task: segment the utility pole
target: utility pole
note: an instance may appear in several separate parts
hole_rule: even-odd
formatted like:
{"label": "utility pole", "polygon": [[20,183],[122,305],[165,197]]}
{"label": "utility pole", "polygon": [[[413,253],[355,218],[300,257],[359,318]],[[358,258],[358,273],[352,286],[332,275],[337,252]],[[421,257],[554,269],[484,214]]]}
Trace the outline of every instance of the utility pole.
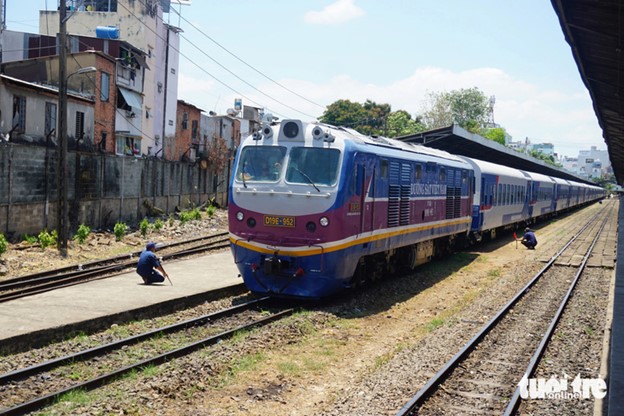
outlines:
{"label": "utility pole", "polygon": [[68,199],[67,178],[68,174],[67,151],[67,93],[66,60],[67,51],[66,30],[66,0],[59,0],[59,85],[58,128],[58,170],[57,168],[58,180],[57,217],[58,249],[63,257],[67,257],[68,241]]}

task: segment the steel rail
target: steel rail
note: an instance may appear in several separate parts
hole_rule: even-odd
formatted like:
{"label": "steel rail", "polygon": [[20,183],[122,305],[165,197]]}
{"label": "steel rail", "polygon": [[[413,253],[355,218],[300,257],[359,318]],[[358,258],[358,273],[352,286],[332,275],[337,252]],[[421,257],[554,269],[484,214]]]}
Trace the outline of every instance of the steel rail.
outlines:
{"label": "steel rail", "polygon": [[[4,302],[60,288],[74,285],[86,282],[111,277],[115,275],[111,273],[134,267],[139,263],[137,259],[126,260],[128,256],[122,256],[123,262],[112,264],[107,260],[105,265],[99,266],[86,270],[74,270],[65,274],[61,274],[54,276],[46,276],[25,281],[4,283],[0,283],[0,291],[7,291],[15,289],[7,293],[0,293],[0,302]],[[229,247],[229,244],[221,244],[227,240],[221,239],[176,252],[162,255],[163,259],[169,259],[188,256],[210,250],[215,250]]]}
{"label": "steel rail", "polygon": [[541,270],[537,272],[527,284],[505,305],[498,312],[479,332],[462,347],[460,351],[447,362],[416,394],[404,407],[400,409],[396,416],[405,416],[410,414],[425,402],[431,395],[445,380],[457,366],[478,344],[503,318],[513,307],[540,279],[543,275],[555,262],[561,255],[598,217],[604,211],[601,211],[593,217],[574,235],[569,240],[546,264]]}
{"label": "steel rail", "polygon": [[66,364],[85,360],[89,358],[104,354],[128,345],[132,345],[161,334],[167,334],[203,324],[209,321],[233,315],[261,305],[269,301],[270,297],[265,297],[257,299],[229,308],[174,324],[152,330],[106,344],[54,359],[38,364],[8,372],[0,375],[0,384],[23,379],[37,373],[50,370]]}
{"label": "steel rail", "polygon": [[[586,267],[588,261],[591,255],[592,251],[607,223],[608,218],[607,216],[587,252],[572,283],[558,309],[528,365],[524,374],[529,378],[533,376],[559,321],[580,278]],[[519,406],[521,401],[520,394],[520,388],[517,387],[505,411],[504,416],[510,416],[515,413]]]}
{"label": "steel rail", "polygon": [[95,378],[23,403],[17,405],[9,408],[0,409],[0,416],[17,416],[22,415],[39,410],[51,404],[63,395],[75,391],[89,391],[103,386],[111,382],[116,380],[132,371],[152,365],[160,365],[174,358],[178,358],[210,345],[214,345],[224,339],[230,338],[240,331],[263,326],[278,320],[286,316],[292,315],[296,309],[290,308],[267,317],[258,320],[201,340],[185,346],[119,369]]}
{"label": "steel rail", "polygon": [[[37,279],[48,277],[53,279],[59,275],[66,273],[79,272],[87,268],[101,266],[105,266],[112,262],[117,262],[140,255],[142,250],[104,259],[92,261],[39,272],[10,279],[7,279],[0,282],[0,289],[5,290],[5,287],[9,288],[13,285],[23,282],[37,281]],[[158,246],[161,250],[197,242],[199,241],[221,237],[228,236],[227,231],[206,236],[197,237],[187,240],[165,244]]]}

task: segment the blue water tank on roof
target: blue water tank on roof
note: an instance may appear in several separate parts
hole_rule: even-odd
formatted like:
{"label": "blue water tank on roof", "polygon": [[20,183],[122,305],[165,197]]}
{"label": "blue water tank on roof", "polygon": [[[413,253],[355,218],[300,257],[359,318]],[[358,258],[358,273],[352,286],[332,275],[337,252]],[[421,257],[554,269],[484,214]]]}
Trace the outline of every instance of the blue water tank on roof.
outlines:
{"label": "blue water tank on roof", "polygon": [[114,26],[97,26],[96,29],[96,38],[111,39],[119,39],[119,28],[118,28]]}

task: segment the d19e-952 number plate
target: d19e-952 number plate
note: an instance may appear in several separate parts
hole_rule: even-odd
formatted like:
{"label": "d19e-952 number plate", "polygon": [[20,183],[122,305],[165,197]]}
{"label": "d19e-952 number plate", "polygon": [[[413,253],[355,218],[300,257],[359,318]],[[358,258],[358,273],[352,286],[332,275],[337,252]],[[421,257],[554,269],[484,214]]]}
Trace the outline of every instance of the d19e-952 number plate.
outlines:
{"label": "d19e-952 number plate", "polygon": [[281,227],[294,228],[295,226],[295,217],[274,216],[264,215],[264,225],[267,226]]}

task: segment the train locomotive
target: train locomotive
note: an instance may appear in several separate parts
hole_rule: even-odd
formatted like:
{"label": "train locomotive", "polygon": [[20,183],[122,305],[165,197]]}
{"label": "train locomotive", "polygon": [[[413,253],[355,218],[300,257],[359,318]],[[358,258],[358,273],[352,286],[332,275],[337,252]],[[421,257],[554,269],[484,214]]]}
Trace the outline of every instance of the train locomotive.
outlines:
{"label": "train locomotive", "polygon": [[539,178],[534,174],[450,154],[446,152],[392,139],[364,136],[351,129],[297,120],[284,120],[279,123],[267,124],[243,141],[239,147],[230,184],[228,207],[230,245],[234,260],[246,285],[253,293],[272,296],[317,299],[327,297],[394,272],[410,270],[439,254],[450,252],[457,240],[476,241],[503,228],[529,222],[546,213],[541,205],[550,196],[549,206],[556,210],[556,190],[560,189],[567,208],[599,197],[601,189],[567,181]]}

